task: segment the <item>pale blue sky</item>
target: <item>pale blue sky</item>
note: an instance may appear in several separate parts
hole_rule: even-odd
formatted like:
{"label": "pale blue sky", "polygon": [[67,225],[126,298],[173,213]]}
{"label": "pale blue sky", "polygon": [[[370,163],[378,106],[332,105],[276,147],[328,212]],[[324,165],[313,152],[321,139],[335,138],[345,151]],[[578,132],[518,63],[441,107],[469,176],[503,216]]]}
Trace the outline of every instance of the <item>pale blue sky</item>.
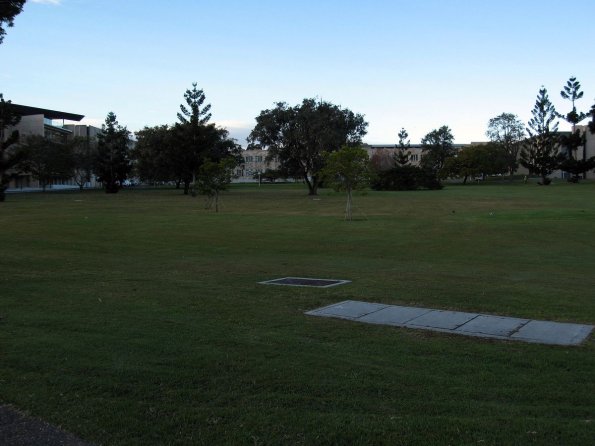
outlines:
{"label": "pale blue sky", "polygon": [[545,86],[560,112],[570,107],[558,94],[571,74],[578,77],[586,96],[577,105],[586,111],[595,101],[595,0],[560,1],[548,0],[434,0],[400,1],[304,0],[300,1],[244,0],[193,1],[107,0],[29,0],[0,47],[0,91],[12,102],[86,115],[86,122],[99,126],[109,111],[115,111],[121,124],[133,131],[149,126],[174,122],[185,90],[196,81],[212,105],[213,120],[229,129],[242,145],[259,112],[282,100],[295,105],[306,97],[318,97],[365,115],[369,125],[365,143],[395,143],[400,127],[406,127],[414,144],[431,130],[442,125],[450,126],[458,143],[485,140],[486,121],[503,112],[515,113],[526,123],[541,84]]}

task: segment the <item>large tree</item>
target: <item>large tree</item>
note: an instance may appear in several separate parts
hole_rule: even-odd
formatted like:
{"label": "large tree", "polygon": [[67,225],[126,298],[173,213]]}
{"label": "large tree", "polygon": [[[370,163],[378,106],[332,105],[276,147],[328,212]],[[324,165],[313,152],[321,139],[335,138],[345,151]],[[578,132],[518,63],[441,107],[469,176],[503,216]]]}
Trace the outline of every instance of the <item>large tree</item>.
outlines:
{"label": "large tree", "polygon": [[[566,149],[566,159],[559,164],[561,169],[571,174],[569,181],[578,182],[581,174],[583,175],[595,165],[595,158],[586,159],[586,134],[575,127],[590,115],[588,113],[577,111],[575,102],[584,96],[580,83],[574,76],[570,78],[559,94],[565,99],[571,101],[572,108],[566,115],[558,114],[558,116],[568,122],[571,126],[571,134],[560,134],[560,143],[562,147]],[[582,147],[582,153],[578,153]]]}
{"label": "large tree", "polygon": [[466,184],[469,177],[483,177],[486,175],[493,175],[505,173],[508,168],[506,154],[500,146],[494,143],[474,145],[465,147],[459,151],[457,155],[446,159],[441,175],[444,178],[463,178],[463,184]]}
{"label": "large tree", "polygon": [[31,135],[24,140],[24,149],[26,153],[26,157],[23,163],[23,169],[30,173],[39,182],[44,192],[49,184],[54,180],[59,180],[73,177],[74,161],[71,145],[57,142],[39,135]]}
{"label": "large tree", "polygon": [[86,184],[90,183],[95,168],[97,157],[97,141],[95,138],[81,137],[75,137],[67,143],[68,144],[72,153],[73,161],[73,178],[81,191],[83,190]]}
{"label": "large tree", "polygon": [[552,181],[547,177],[556,169],[563,158],[558,152],[559,145],[558,122],[555,121],[558,116],[554,106],[550,100],[546,88],[541,87],[537,96],[535,104],[532,112],[532,117],[528,123],[527,132],[529,137],[527,138],[521,151],[520,160],[521,165],[528,169],[530,174],[540,175],[541,179],[540,185],[548,185]]}
{"label": "large tree", "polygon": [[173,126],[174,146],[175,150],[172,154],[173,166],[176,174],[184,185],[184,194],[189,194],[190,184],[195,184],[197,175],[201,165],[205,158],[205,153],[215,144],[214,133],[215,126],[207,123],[211,116],[210,112],[211,104],[205,104],[206,97],[202,89],[198,89],[197,83],[192,83],[192,89],[187,89],[183,96],[187,105],[181,104],[177,115],[179,122]]}
{"label": "large tree", "polygon": [[326,164],[322,171],[323,177],[337,190],[345,191],[347,194],[347,199],[345,215],[345,219],[351,221],[352,219],[352,191],[368,186],[370,182],[371,172],[370,160],[366,151],[360,147],[352,147],[346,146],[337,151],[326,153]]}
{"label": "large tree", "polygon": [[113,112],[109,112],[102,127],[102,131],[98,136],[98,141],[96,167],[96,173],[99,180],[103,183],[106,193],[117,193],[123,184],[131,170],[131,164],[129,156],[129,139],[130,133],[125,126],[119,125],[116,115]]}
{"label": "large tree", "polygon": [[523,122],[515,115],[511,113],[503,113],[498,116],[489,120],[486,134],[491,142],[499,146],[504,154],[509,175],[511,179],[519,164],[518,157],[525,135],[525,130]]}
{"label": "large tree", "polygon": [[325,164],[324,153],[337,151],[343,146],[358,146],[366,132],[367,125],[363,116],[328,102],[314,99],[304,99],[301,104],[291,107],[283,102],[277,103],[274,108],[262,111],[256,119],[256,124],[249,137],[249,142],[269,150],[268,159],[278,158],[280,169],[287,177],[303,178],[309,188],[309,195],[316,195],[321,180],[320,173]]}
{"label": "large tree", "polygon": [[422,147],[422,153],[421,164],[422,168],[432,172],[438,174],[443,167],[446,159],[455,155],[456,154],[456,150],[453,145],[454,137],[449,127],[445,125],[437,129],[435,129],[425,135],[421,141]]}
{"label": "large tree", "polygon": [[0,202],[5,201],[5,192],[15,169],[24,158],[24,153],[17,144],[19,140],[19,131],[12,129],[9,134],[8,129],[20,123],[21,116],[15,112],[10,100],[5,101],[2,94],[0,92]]}
{"label": "large tree", "polygon": [[175,145],[173,132],[171,126],[165,125],[152,127],[145,127],[136,133],[137,142],[133,151],[133,156],[135,160],[135,171],[141,180],[152,182],[175,181],[179,188],[181,177],[177,175],[175,167],[176,145]]}
{"label": "large tree", "polygon": [[12,27],[14,24],[14,19],[22,10],[26,0],[2,0],[0,3],[0,44],[2,44],[4,37],[6,33],[5,27]]}

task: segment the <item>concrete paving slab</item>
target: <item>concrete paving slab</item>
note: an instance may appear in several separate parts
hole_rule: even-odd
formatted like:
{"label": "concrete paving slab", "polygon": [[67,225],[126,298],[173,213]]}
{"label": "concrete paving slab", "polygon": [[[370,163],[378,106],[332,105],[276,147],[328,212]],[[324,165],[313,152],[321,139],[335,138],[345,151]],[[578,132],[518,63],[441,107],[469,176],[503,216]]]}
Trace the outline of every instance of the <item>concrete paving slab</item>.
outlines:
{"label": "concrete paving slab", "polygon": [[372,313],[387,307],[389,305],[356,301],[352,301],[345,301],[329,306],[308,312],[305,314],[317,316],[324,316],[337,317],[349,319],[356,319],[368,314]]}
{"label": "concrete paving slab", "polygon": [[534,320],[529,322],[517,331],[511,335],[511,338],[540,343],[562,345],[575,345],[584,341],[589,335],[594,326],[568,323],[563,323],[544,321],[536,321]]}
{"label": "concrete paving slab", "polygon": [[530,320],[518,318],[422,308],[397,306],[348,300],[321,308],[306,312],[307,315],[340,318],[360,322],[429,330],[454,334],[497,339],[522,341],[537,343],[563,345],[579,345],[587,339],[595,327],[589,325]]}
{"label": "concrete paving slab", "polygon": [[426,313],[410,321],[405,325],[410,326],[417,326],[431,328],[449,329],[453,330],[466,323],[479,315],[479,314],[450,311],[435,310]]}
{"label": "concrete paving slab", "polygon": [[530,321],[527,319],[512,318],[487,315],[480,315],[457,328],[456,331],[461,332],[482,334],[494,336],[508,336]]}
{"label": "concrete paving slab", "polygon": [[374,312],[363,316],[358,319],[358,321],[369,323],[402,326],[411,320],[434,310],[430,309],[398,306],[389,306]]}

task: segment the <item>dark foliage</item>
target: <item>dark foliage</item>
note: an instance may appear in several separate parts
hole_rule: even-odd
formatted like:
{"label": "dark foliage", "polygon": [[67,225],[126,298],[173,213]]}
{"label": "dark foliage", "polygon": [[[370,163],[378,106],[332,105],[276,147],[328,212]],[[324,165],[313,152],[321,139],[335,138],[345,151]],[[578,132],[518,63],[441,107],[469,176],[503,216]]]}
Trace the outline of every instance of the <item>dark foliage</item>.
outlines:
{"label": "dark foliage", "polygon": [[367,124],[362,115],[356,114],[331,103],[314,99],[304,99],[301,104],[291,107],[282,102],[275,104],[275,108],[262,111],[256,119],[257,123],[249,137],[249,142],[267,150],[269,159],[276,157],[280,163],[280,171],[287,177],[302,178],[308,186],[310,195],[316,195],[321,182],[320,173],[325,164],[324,153],[337,151],[343,146],[356,146],[361,143],[361,139],[366,133]]}
{"label": "dark foliage", "polygon": [[117,193],[130,173],[132,165],[129,156],[129,133],[126,128],[119,125],[115,114],[111,111],[106,118],[105,123],[102,127],[102,132],[98,136],[98,141],[96,167],[96,172],[99,181],[103,183],[106,193]]}
{"label": "dark foliage", "polygon": [[6,102],[0,92],[0,202],[5,201],[5,192],[11,179],[19,165],[24,158],[24,153],[17,144],[19,140],[19,134],[17,130],[12,130],[7,134],[8,129],[19,123],[21,118],[14,110],[10,100]]}
{"label": "dark foliage", "polygon": [[373,190],[413,190],[424,189],[437,190],[443,187],[436,175],[433,171],[410,165],[396,166],[388,170],[380,171],[373,177],[371,185]]}
{"label": "dark foliage", "polygon": [[2,0],[0,3],[0,44],[2,44],[4,37],[6,33],[5,27],[12,27],[14,24],[14,19],[22,10],[26,0]]}

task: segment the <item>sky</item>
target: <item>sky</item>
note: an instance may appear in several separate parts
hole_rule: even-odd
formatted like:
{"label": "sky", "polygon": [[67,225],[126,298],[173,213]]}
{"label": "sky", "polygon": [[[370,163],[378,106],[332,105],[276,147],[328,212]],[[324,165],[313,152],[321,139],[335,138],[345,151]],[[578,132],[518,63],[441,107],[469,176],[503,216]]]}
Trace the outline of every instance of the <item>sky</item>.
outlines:
{"label": "sky", "polygon": [[84,123],[100,127],[109,111],[116,113],[119,123],[136,132],[144,127],[174,123],[185,91],[196,82],[212,106],[212,121],[225,128],[243,145],[260,112],[281,101],[297,106],[304,98],[319,98],[363,115],[369,124],[364,142],[371,144],[395,144],[399,129],[405,128],[414,144],[430,131],[447,124],[459,144],[485,140],[488,120],[502,113],[513,113],[527,123],[540,87],[545,85],[558,111],[566,113],[572,106],[559,95],[569,76],[577,76],[585,95],[576,108],[587,111],[595,102],[595,0],[556,1],[552,0],[354,0],[171,0],[167,2],[146,0],[28,0],[0,46],[0,94],[15,103],[85,115]]}

